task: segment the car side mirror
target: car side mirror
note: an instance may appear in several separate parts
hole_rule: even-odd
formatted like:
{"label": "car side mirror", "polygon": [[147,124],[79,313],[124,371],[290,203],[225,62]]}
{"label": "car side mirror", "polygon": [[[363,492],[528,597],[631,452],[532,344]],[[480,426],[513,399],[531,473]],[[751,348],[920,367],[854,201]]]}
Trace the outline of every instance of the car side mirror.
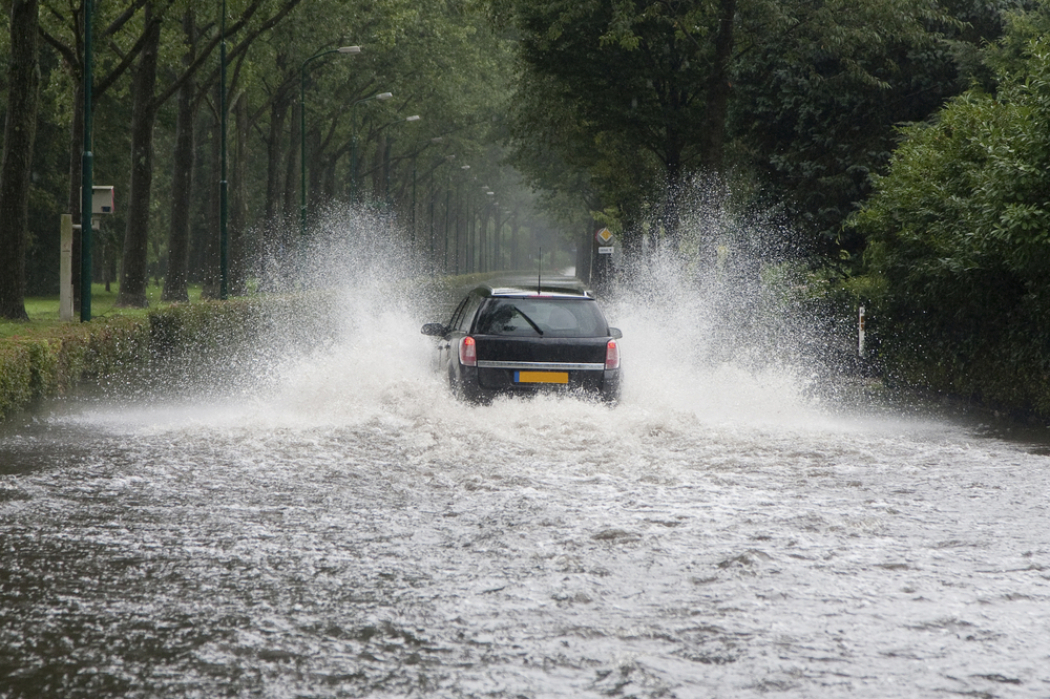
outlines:
{"label": "car side mirror", "polygon": [[618,328],[613,327],[609,327],[609,333],[612,339],[622,339],[623,335],[622,331]]}
{"label": "car side mirror", "polygon": [[447,329],[442,323],[427,323],[422,326],[421,333],[428,336],[441,337],[447,334]]}

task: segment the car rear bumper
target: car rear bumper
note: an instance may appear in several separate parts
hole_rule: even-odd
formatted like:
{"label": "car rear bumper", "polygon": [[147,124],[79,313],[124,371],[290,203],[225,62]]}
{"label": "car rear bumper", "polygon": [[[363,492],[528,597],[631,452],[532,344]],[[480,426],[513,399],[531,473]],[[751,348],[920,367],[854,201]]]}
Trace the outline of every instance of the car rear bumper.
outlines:
{"label": "car rear bumper", "polygon": [[618,400],[620,393],[620,369],[606,370],[603,364],[585,363],[515,362],[479,361],[477,367],[460,367],[460,387],[467,398],[486,402],[499,395],[534,395],[540,393],[564,393],[592,396],[611,402]]}

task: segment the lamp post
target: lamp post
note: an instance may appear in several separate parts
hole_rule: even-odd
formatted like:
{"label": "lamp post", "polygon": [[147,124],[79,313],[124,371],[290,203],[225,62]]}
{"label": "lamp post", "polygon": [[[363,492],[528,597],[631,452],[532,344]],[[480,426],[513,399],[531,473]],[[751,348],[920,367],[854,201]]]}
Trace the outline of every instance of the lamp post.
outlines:
{"label": "lamp post", "polygon": [[[469,262],[468,251],[469,245],[460,244],[469,242],[469,237],[465,240],[461,241],[460,228],[460,221],[457,220],[456,232],[455,237],[456,274],[460,274],[460,268],[459,259],[461,246],[463,249],[463,256],[466,267],[465,271],[470,272],[474,271],[471,267]],[[446,213],[450,207],[451,187],[451,172],[450,172],[448,196],[446,203]],[[467,164],[460,167],[461,171],[465,176],[472,166]],[[458,195],[458,197],[462,203],[462,194]],[[464,233],[469,235],[469,230]],[[461,203],[460,212],[463,208]]]}
{"label": "lamp post", "polygon": [[351,195],[353,203],[356,203],[358,195],[357,186],[357,150],[358,134],[356,120],[356,106],[360,104],[372,101],[383,101],[393,97],[392,92],[381,92],[356,101],[351,105],[351,122],[353,133],[351,160]]}
{"label": "lamp post", "polygon": [[[488,231],[488,212],[489,206],[485,205],[485,223],[482,233],[482,239],[481,252],[483,264],[482,265],[485,271],[492,271],[494,266],[493,250],[495,230],[490,238]],[[495,192],[487,187],[484,188],[486,196],[490,198],[489,202],[495,210]],[[493,216],[494,226],[498,224],[498,216],[494,209]]]}
{"label": "lamp post", "polygon": [[[385,156],[385,180],[384,185],[386,201],[386,206],[391,209],[393,205],[393,198],[390,190],[391,180],[391,172],[393,164],[391,154],[394,140],[392,137],[387,140],[387,144]],[[404,118],[398,119],[383,126],[381,129],[400,123],[412,123],[421,121],[421,115],[413,115]]]}
{"label": "lamp post", "polygon": [[307,215],[306,170],[305,98],[305,74],[308,64],[324,56],[334,53],[357,55],[361,52],[360,46],[345,46],[334,49],[321,50],[302,63],[300,74],[300,103],[301,169],[300,235],[305,237]]}
{"label": "lamp post", "polygon": [[83,60],[84,102],[84,123],[82,161],[81,207],[81,301],[80,318],[83,323],[91,320],[92,278],[91,240],[92,233],[93,185],[92,122],[92,85],[93,81],[92,28],[93,4],[91,0],[85,0],[83,5],[84,13],[84,56]]}
{"label": "lamp post", "polygon": [[[413,245],[418,244],[416,239],[418,231],[416,223],[417,217],[417,186],[418,182],[417,159],[419,152],[417,152],[413,155],[412,162],[412,197],[411,220],[411,236]],[[430,144],[437,144],[443,142],[443,137],[439,136],[430,139]]]}
{"label": "lamp post", "polygon": [[228,279],[229,275],[228,254],[228,190],[227,167],[227,127],[226,88],[227,49],[225,37],[226,1],[222,3],[220,58],[220,143],[221,157],[220,180],[220,300],[228,300]]}

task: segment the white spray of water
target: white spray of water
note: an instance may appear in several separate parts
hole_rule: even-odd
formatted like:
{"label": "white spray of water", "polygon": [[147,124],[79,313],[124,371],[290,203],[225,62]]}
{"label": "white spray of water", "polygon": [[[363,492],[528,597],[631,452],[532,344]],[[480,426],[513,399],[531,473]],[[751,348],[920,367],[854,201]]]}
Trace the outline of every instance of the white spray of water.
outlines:
{"label": "white spray of water", "polygon": [[422,443],[439,442],[441,434],[468,433],[480,424],[497,425],[498,440],[552,442],[542,435],[560,434],[560,443],[570,445],[595,434],[629,452],[632,446],[611,437],[618,432],[645,434],[666,429],[685,435],[707,427],[814,429],[848,429],[809,393],[814,366],[796,350],[802,337],[819,326],[816,319],[783,317],[759,276],[776,258],[763,259],[755,241],[768,240],[776,233],[772,224],[727,214],[716,198],[706,197],[684,216],[682,242],[673,253],[655,248],[601,300],[612,325],[621,327],[624,386],[621,403],[614,409],[573,398],[506,399],[482,408],[461,403],[450,396],[443,373],[435,371],[434,341],[419,334],[422,322],[443,321],[459,298],[432,282],[428,261],[413,251],[393,219],[350,209],[330,209],[293,260],[266,266],[288,272],[268,279],[267,287],[315,296],[326,323],[301,323],[295,318],[276,318],[273,348],[256,348],[250,355],[264,381],[249,382],[217,407],[191,400],[185,409],[164,404],[111,419],[143,421],[164,430],[180,423],[175,414],[183,409],[190,424],[260,429],[373,426],[403,434],[416,430]]}
{"label": "white spray of water", "polygon": [[301,337],[297,343],[307,351],[283,363],[277,388],[253,405],[253,419],[288,425],[356,425],[372,423],[402,431],[445,422],[436,432],[466,430],[481,422],[503,424],[502,439],[516,439],[522,425],[610,434],[609,424],[645,432],[654,424],[686,422],[680,427],[687,432],[699,424],[828,428],[828,411],[807,394],[813,369],[795,351],[800,339],[787,337],[785,328],[811,328],[807,319],[778,316],[769,310],[776,303],[758,276],[771,261],[761,259],[754,240],[770,239],[772,225],[719,213],[709,200],[683,219],[683,243],[674,254],[655,250],[602,300],[611,323],[625,331],[622,346],[625,380],[621,405],[612,409],[575,399],[503,400],[482,408],[461,404],[451,397],[442,374],[434,371],[434,342],[419,333],[422,322],[446,320],[455,296],[435,297],[427,279],[427,261],[407,251],[403,234],[388,220],[346,211],[330,211],[303,260],[309,288],[338,290],[331,298],[338,331],[330,343]]}

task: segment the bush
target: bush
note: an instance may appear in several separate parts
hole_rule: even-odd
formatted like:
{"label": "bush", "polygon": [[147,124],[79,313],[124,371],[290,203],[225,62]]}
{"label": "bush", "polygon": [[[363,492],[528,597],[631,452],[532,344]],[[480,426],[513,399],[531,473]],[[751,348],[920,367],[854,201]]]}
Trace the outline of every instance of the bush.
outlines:
{"label": "bush", "polygon": [[973,90],[953,101],[941,112],[936,123],[908,128],[887,176],[876,179],[876,193],[851,223],[868,237],[867,274],[881,283],[877,312],[887,320],[882,345],[897,376],[905,381],[1015,409],[1050,415],[1050,330],[1045,322],[1050,304],[1050,173],[1050,41],[1041,34],[1018,45],[1007,40],[1003,46],[1015,48],[1011,55],[998,54],[999,85],[994,96]]}
{"label": "bush", "polygon": [[[145,317],[118,317],[37,330],[27,325],[28,333],[0,341],[0,420],[5,418],[37,398],[62,395],[84,381],[102,382],[110,377],[131,378],[159,375],[166,371],[208,379],[209,369],[221,368],[221,374],[228,374],[231,357],[271,347],[271,340],[280,328],[314,333],[330,324],[330,316],[315,310],[325,304],[315,297],[270,297],[190,304],[179,304],[151,311]],[[255,367],[251,361],[234,362],[249,371]]]}
{"label": "bush", "polygon": [[0,341],[0,420],[30,401],[33,395],[32,378],[33,371],[29,348],[25,345],[13,343],[9,341]]}
{"label": "bush", "polygon": [[132,368],[145,366],[149,359],[149,324],[146,318],[118,318],[100,320],[84,325],[69,325],[0,341],[0,420],[38,397],[61,395],[80,382],[120,373]]}

